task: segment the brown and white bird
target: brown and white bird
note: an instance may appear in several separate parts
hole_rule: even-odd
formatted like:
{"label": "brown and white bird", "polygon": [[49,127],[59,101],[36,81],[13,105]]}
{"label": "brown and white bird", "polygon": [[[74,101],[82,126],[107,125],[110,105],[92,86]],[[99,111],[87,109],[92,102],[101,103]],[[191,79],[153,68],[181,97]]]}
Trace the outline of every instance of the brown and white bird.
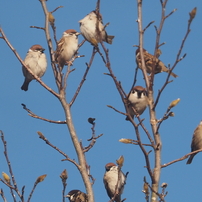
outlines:
{"label": "brown and white bird", "polygon": [[79,190],[72,190],[64,197],[68,197],[70,202],[88,202],[88,200],[87,195]]}
{"label": "brown and white bird", "polygon": [[[134,118],[135,114],[136,115],[133,109],[134,108],[138,115],[141,115],[145,110],[148,105],[148,99],[146,89],[141,86],[137,86],[133,87],[133,88],[129,94],[128,98],[129,102],[128,106],[129,112],[131,117]],[[127,118],[126,116],[126,120],[129,120],[128,116]]]}
{"label": "brown and white bird", "polygon": [[[125,183],[126,185],[126,177],[122,171],[120,171],[120,181],[118,182],[118,170],[118,166],[113,163],[107,163],[105,167],[106,171],[104,175],[103,181],[104,183],[105,188],[110,199],[112,199],[116,193],[116,196],[114,200],[116,202],[121,202],[121,193],[122,195],[124,188]],[[115,194],[116,189],[117,181],[118,183],[118,185],[117,191]]]}
{"label": "brown and white bird", "polygon": [[93,11],[90,13],[85,17],[81,20],[79,21],[80,25],[80,30],[84,38],[92,44],[92,45],[96,46],[102,41],[104,41],[110,44],[112,44],[112,38],[113,40],[114,36],[109,35],[108,36],[102,21],[102,17],[101,14],[97,14],[97,12],[95,11]]}
{"label": "brown and white bird", "polygon": [[[195,130],[192,138],[191,148],[191,152],[201,149],[202,149],[202,120]],[[194,157],[197,153],[193,153],[195,154],[191,154],[187,162],[187,164],[191,164],[192,161]]]}
{"label": "brown and white bird", "polygon": [[[157,58],[156,58],[145,50],[146,49],[143,49],[143,53],[146,67],[146,70],[148,74],[151,74],[153,66],[155,68],[154,70],[154,74],[159,74],[157,73],[165,72],[169,73],[170,71],[164,64],[162,61]],[[141,59],[140,55],[140,51],[139,47],[136,51],[136,62],[139,68],[142,69]],[[178,77],[177,75],[172,72],[171,71],[171,75],[176,78],[177,77]]]}
{"label": "brown and white bird", "polygon": [[[44,55],[44,51],[45,49],[40,45],[36,44],[36,45],[31,46],[27,53],[26,57],[25,58],[24,62],[28,68],[32,71],[34,75],[38,76],[40,78],[43,76],[46,70],[47,66],[47,61],[45,53]],[[22,90],[27,91],[28,89],[29,84],[34,78],[27,70],[23,65],[22,68],[22,69],[24,77],[25,77],[23,85],[21,87]]]}
{"label": "brown and white bird", "polygon": [[78,49],[78,36],[80,33],[73,29],[69,29],[64,32],[62,37],[57,44],[57,47],[55,55],[55,59],[56,61],[59,65],[61,72],[65,64],[69,62],[73,57],[76,53]]}

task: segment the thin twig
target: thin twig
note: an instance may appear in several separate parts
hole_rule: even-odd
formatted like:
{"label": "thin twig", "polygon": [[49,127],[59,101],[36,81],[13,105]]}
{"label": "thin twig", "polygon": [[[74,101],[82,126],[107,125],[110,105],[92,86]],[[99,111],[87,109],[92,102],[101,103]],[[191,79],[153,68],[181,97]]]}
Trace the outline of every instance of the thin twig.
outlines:
{"label": "thin twig", "polygon": [[120,111],[111,106],[112,105],[108,105],[106,106],[121,114],[127,116],[127,114]]}
{"label": "thin twig", "polygon": [[[144,76],[146,87],[148,95],[149,103],[150,119],[152,132],[154,137],[155,145],[161,145],[160,135],[154,135],[156,132],[156,121],[155,123],[156,117],[155,112],[153,109],[153,77],[151,73],[150,79],[150,81],[147,75],[144,57],[143,50],[143,38],[144,34],[142,26],[143,21],[142,20],[142,0],[138,0],[138,21],[139,39],[140,55],[142,67],[143,76]],[[158,191],[158,187],[160,175],[161,150],[159,149],[155,149],[155,159],[154,172],[151,168],[150,161],[148,154],[143,146],[140,143],[140,147],[144,155],[146,163],[146,167],[149,174],[152,182],[152,186],[156,187],[155,188],[155,189],[152,193],[152,202],[156,201],[155,198],[155,190]],[[139,141],[140,136],[139,131],[137,126],[136,128],[132,120],[131,120],[135,128],[137,138]],[[153,73],[154,75],[154,70]]]}
{"label": "thin twig", "polygon": [[56,11],[60,8],[63,8],[63,6],[59,6],[52,11],[49,13],[52,13]]}
{"label": "thin twig", "polygon": [[[9,170],[9,172],[11,176],[12,181],[16,192],[21,199],[23,199],[21,194],[20,193],[18,188],[17,185],[14,174],[12,170],[11,162],[10,161],[8,157],[7,147],[7,143],[4,138],[4,134],[0,129],[1,137],[4,147],[4,153],[6,160]],[[14,192],[13,194],[13,189],[9,186],[12,196],[14,200],[14,202],[16,202],[16,198]],[[24,200],[21,201],[24,202]]]}
{"label": "thin twig", "polygon": [[56,31],[56,27],[54,22],[50,22],[51,27],[53,31],[54,40],[57,47],[57,42]]}
{"label": "thin twig", "polygon": [[45,28],[36,26],[30,26],[30,28],[43,29],[41,30],[45,31]]}
{"label": "thin twig", "polygon": [[172,161],[168,163],[162,165],[161,167],[163,168],[168,166],[172,164],[183,160],[187,158],[192,154],[199,153],[197,152],[202,152],[202,149],[200,149],[189,153],[178,159]]}
{"label": "thin twig", "polygon": [[27,202],[29,202],[30,201],[33,194],[38,183],[35,182],[33,187],[28,197],[28,198]]}
{"label": "thin twig", "polygon": [[171,115],[172,117],[173,112],[170,112],[171,108],[170,106],[169,106],[164,115],[163,118],[162,118],[158,121],[157,132],[158,133],[160,127],[164,120],[167,120]]}
{"label": "thin twig", "polygon": [[160,98],[161,94],[165,88],[167,86],[170,75],[170,74],[174,68],[175,68],[178,63],[186,57],[186,54],[184,54],[180,59],[180,56],[182,52],[184,45],[188,36],[191,31],[190,27],[192,22],[192,20],[189,20],[188,23],[187,30],[185,34],[185,36],[182,41],[178,52],[176,58],[175,62],[170,70],[166,80],[164,84],[160,90],[159,90],[154,106],[154,110]]}
{"label": "thin twig", "polygon": [[84,153],[89,151],[94,145],[95,144],[97,139],[101,137],[103,134],[101,134],[96,137],[95,130],[95,125],[96,125],[94,121],[93,124],[91,125],[93,125],[91,129],[92,131],[92,137],[87,141],[91,141],[89,145],[88,146],[83,148],[83,151]]}
{"label": "thin twig", "polygon": [[57,151],[65,157],[67,159],[63,159],[62,161],[66,161],[66,160],[71,162],[72,163],[79,169],[80,168],[78,164],[73,160],[68,157],[68,155],[52,144],[41,132],[37,132],[39,136],[40,139],[44,140],[44,142]]}
{"label": "thin twig", "polygon": [[144,125],[142,119],[141,121],[140,116],[137,116],[138,122],[139,120],[139,126],[140,124],[142,128],[145,132],[148,138],[151,143],[152,146],[154,149],[155,143],[149,132]]}
{"label": "thin twig", "polygon": [[147,184],[151,191],[155,193],[160,199],[161,202],[165,202],[164,197],[159,193],[154,190],[146,180],[146,178],[144,178],[144,182],[147,183]]}
{"label": "thin twig", "polygon": [[86,65],[87,67],[82,79],[73,97],[70,103],[70,106],[72,106],[72,105],[75,101],[80,91],[82,86],[83,86],[83,84],[85,81],[88,73],[93,62],[95,54],[97,53],[97,50],[94,46],[91,58],[89,63],[86,63]]}
{"label": "thin twig", "polygon": [[67,66],[67,69],[65,75],[63,79],[63,86],[64,92],[66,92],[67,82],[67,80],[71,72],[72,72],[76,69],[71,69],[73,70],[70,69],[71,65],[73,65],[71,61],[70,61]]}
{"label": "thin twig", "polygon": [[[55,79],[55,81],[59,91],[60,91],[60,89],[62,82],[62,78],[61,74],[57,69],[56,63],[55,60],[55,55],[53,46],[51,36],[50,38],[49,25],[49,14],[48,10],[46,6],[46,0],[39,0],[42,6],[44,12],[45,18],[45,33],[48,46],[49,50],[50,60],[51,60],[51,64]],[[59,98],[58,95],[57,98]]]}
{"label": "thin twig", "polygon": [[1,189],[0,192],[0,194],[4,202],[8,202],[7,201],[4,195],[3,189]]}
{"label": "thin twig", "polygon": [[156,21],[151,21],[143,30],[144,33],[148,27]]}
{"label": "thin twig", "polygon": [[139,69],[137,65],[135,72],[134,79],[134,80],[130,90],[127,96],[126,95],[127,99],[126,97],[127,101],[130,95],[130,93],[135,85],[137,80],[137,76],[138,70]]}
{"label": "thin twig", "polygon": [[61,124],[66,124],[66,121],[55,121],[47,119],[46,119],[35,114],[29,109],[27,108],[25,104],[20,104],[24,107],[22,108],[25,109],[29,114],[28,115],[34,118],[35,118],[45,121],[52,123]]}
{"label": "thin twig", "polygon": [[[139,141],[138,140],[128,139],[128,138],[126,139],[132,142],[129,144],[139,145]],[[142,145],[147,146],[153,147],[152,146],[151,144],[146,144],[142,143]]]}
{"label": "thin twig", "polygon": [[177,9],[174,9],[174,10],[170,12],[166,17],[165,15],[165,19],[172,15],[176,10],[177,12]]}
{"label": "thin twig", "polygon": [[65,198],[66,200],[65,195],[65,194],[67,183],[63,183],[62,195],[63,201],[64,202],[65,202]]}
{"label": "thin twig", "polygon": [[142,143],[138,127],[133,124],[133,125],[135,129],[136,134],[139,145],[139,146],[141,149],[145,157],[146,165],[147,170],[152,180],[153,177],[153,174],[151,168],[149,157],[149,155],[150,151],[149,154],[144,147]]}

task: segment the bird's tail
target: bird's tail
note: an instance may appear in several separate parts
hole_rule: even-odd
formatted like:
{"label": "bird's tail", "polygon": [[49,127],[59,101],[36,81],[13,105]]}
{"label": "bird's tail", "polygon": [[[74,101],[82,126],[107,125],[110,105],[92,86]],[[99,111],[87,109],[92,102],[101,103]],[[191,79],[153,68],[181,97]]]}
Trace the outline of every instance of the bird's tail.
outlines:
{"label": "bird's tail", "polygon": [[22,90],[27,91],[28,89],[28,88],[30,81],[29,81],[26,79],[25,78],[23,85],[21,87]]}
{"label": "bird's tail", "polygon": [[193,159],[195,155],[196,154],[191,154],[193,155],[190,155],[189,159],[188,159],[186,164],[191,164]]}
{"label": "bird's tail", "polygon": [[112,41],[115,36],[109,35],[107,37],[107,41],[106,42],[110,44],[112,44]]}

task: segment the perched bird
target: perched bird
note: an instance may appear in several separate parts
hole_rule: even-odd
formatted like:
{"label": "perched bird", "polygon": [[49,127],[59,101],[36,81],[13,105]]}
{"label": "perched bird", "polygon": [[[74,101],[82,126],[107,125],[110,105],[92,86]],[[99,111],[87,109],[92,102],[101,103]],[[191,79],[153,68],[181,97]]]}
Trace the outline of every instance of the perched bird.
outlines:
{"label": "perched bird", "polygon": [[[154,70],[154,74],[159,74],[157,73],[165,72],[169,73],[170,71],[164,64],[162,61],[157,58],[156,58],[145,50],[146,49],[143,49],[143,53],[146,67],[146,70],[148,74],[151,74],[153,66],[155,68]],[[142,69],[140,53],[140,49],[138,48],[136,51],[136,62],[139,68]],[[176,78],[178,76],[172,72],[171,71],[171,75]]]}
{"label": "perched bird", "polygon": [[97,14],[97,12],[95,11],[93,11],[90,13],[85,17],[81,20],[79,21],[80,25],[80,30],[84,38],[92,44],[92,45],[96,46],[102,41],[104,41],[110,44],[112,44],[112,38],[113,40],[114,36],[109,35],[108,36],[102,21],[102,17],[101,14]]}
{"label": "perched bird", "polygon": [[[30,47],[25,58],[24,62],[28,68],[32,71],[34,75],[38,76],[40,78],[43,76],[46,70],[47,66],[47,62],[46,55],[43,53],[45,49],[40,45],[37,44]],[[27,70],[23,65],[22,68],[23,74],[25,78],[23,85],[21,87],[22,90],[27,91],[28,89],[29,83],[34,79],[33,77]]]}
{"label": "perched bird", "polygon": [[78,49],[78,36],[80,33],[73,29],[69,29],[64,32],[62,37],[57,44],[57,49],[55,55],[55,59],[56,61],[59,65],[60,70],[62,71],[63,68],[66,63],[70,61],[77,51]]}
{"label": "perched bird", "polygon": [[126,183],[126,176],[122,173],[124,172],[120,171],[120,179],[119,183],[118,180],[118,166],[117,166],[113,163],[107,163],[105,167],[106,171],[104,175],[103,181],[104,183],[105,188],[110,199],[112,199],[113,198],[115,194],[116,189],[117,181],[118,183],[118,187],[117,189],[116,196],[114,200],[116,202],[121,202],[121,195],[123,191],[124,187],[124,186]]}
{"label": "perched bird", "polygon": [[[192,138],[191,148],[191,152],[201,149],[202,149],[202,120],[195,130]],[[194,157],[197,153],[193,153],[195,154],[191,154],[187,162],[187,164],[191,164],[192,161]]]}
{"label": "perched bird", "polygon": [[64,197],[68,197],[70,202],[87,202],[88,200],[87,195],[79,190],[72,190]]}
{"label": "perched bird", "polygon": [[[133,107],[140,116],[145,110],[148,104],[148,99],[146,89],[141,86],[135,86],[131,91],[128,97],[129,102],[130,102],[128,106],[129,112],[131,117],[134,118],[135,113],[133,109]],[[127,118],[126,116],[126,120],[129,120],[128,116]]]}

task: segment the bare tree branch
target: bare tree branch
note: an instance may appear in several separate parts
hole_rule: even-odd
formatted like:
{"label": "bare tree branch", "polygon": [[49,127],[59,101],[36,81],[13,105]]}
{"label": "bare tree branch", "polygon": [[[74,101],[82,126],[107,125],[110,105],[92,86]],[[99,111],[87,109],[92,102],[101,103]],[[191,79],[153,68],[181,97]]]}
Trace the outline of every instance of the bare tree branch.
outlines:
{"label": "bare tree branch", "polygon": [[63,8],[63,6],[59,6],[52,11],[50,12],[52,13],[56,11],[60,8]]}
{"label": "bare tree branch", "polygon": [[27,108],[25,104],[20,104],[24,107],[22,108],[25,109],[29,114],[28,115],[34,118],[35,118],[45,121],[52,123],[61,124],[66,124],[66,121],[55,121],[47,119],[46,119],[35,114],[29,109]]}
{"label": "bare tree branch", "polygon": [[64,156],[66,159],[61,160],[63,161],[66,160],[71,162],[72,163],[79,169],[80,167],[75,161],[69,158],[67,154],[66,154],[58,148],[51,143],[40,131],[36,132],[38,133],[40,139],[42,139],[47,144],[54,149]]}
{"label": "bare tree branch", "polygon": [[120,111],[111,106],[112,105],[108,105],[106,106],[121,114],[127,116],[127,114]]}
{"label": "bare tree branch", "polygon": [[168,82],[170,75],[171,72],[181,60],[183,60],[186,56],[186,54],[184,54],[180,59],[180,56],[182,52],[184,45],[188,36],[191,31],[190,27],[192,22],[192,20],[188,20],[188,24],[186,33],[185,34],[184,38],[181,43],[179,50],[177,54],[176,59],[171,69],[169,70],[172,70],[169,73],[165,82],[161,89],[160,89],[155,102],[154,107],[155,108],[160,98],[161,94],[169,82]]}
{"label": "bare tree branch", "polygon": [[88,146],[83,148],[83,152],[87,152],[93,147],[96,142],[96,140],[102,136],[104,134],[101,134],[96,137],[95,130],[95,122],[93,121],[92,125],[93,125],[91,129],[92,131],[92,136],[89,140],[88,138],[88,141],[91,141],[89,145]]}
{"label": "bare tree branch", "polygon": [[168,166],[172,164],[183,160],[187,158],[192,154],[194,154],[202,151],[202,149],[200,149],[189,153],[178,159],[172,161],[168,163],[162,165],[161,167],[163,168]]}
{"label": "bare tree branch", "polygon": [[43,29],[41,30],[45,31],[45,28],[36,26],[30,26],[30,28]]}
{"label": "bare tree branch", "polygon": [[4,202],[8,202],[7,201],[4,195],[3,189],[1,189],[0,192],[0,194]]}
{"label": "bare tree branch", "polygon": [[76,99],[80,91],[82,86],[86,79],[88,73],[93,62],[95,54],[97,53],[97,50],[94,46],[91,58],[89,64],[87,62],[86,65],[87,67],[82,79],[73,97],[70,103],[70,108]]}
{"label": "bare tree branch", "polygon": [[[67,157],[65,159],[75,164],[79,171],[83,180],[88,196],[88,202],[93,202],[94,200],[94,196],[91,183],[89,177],[86,167],[86,163],[85,156],[79,142],[74,126],[70,110],[71,105],[67,103],[66,97],[66,93],[63,86],[61,85],[63,84],[62,77],[63,77],[61,72],[56,68],[54,54],[52,43],[50,36],[48,24],[50,22],[48,21],[49,13],[46,6],[46,0],[40,0],[45,16],[45,23],[46,37],[49,48],[53,71],[56,79],[56,83],[58,87],[59,95],[60,93],[59,99],[62,106],[63,107],[66,119],[66,123],[70,134],[71,139],[78,157],[78,158],[79,163],[78,164]],[[45,138],[46,143],[53,147],[54,149],[54,146],[48,142]]]}
{"label": "bare tree branch", "polygon": [[[13,173],[11,163],[8,156],[7,147],[7,142],[5,141],[3,132],[0,129],[1,137],[4,147],[4,153],[6,160],[9,170],[9,174],[10,173],[14,188],[14,189],[20,198],[21,198],[22,202],[24,202],[24,198],[23,197],[19,191],[15,178],[14,174]],[[10,185],[9,183],[9,187],[8,185],[8,183],[4,183],[10,188],[11,194],[13,198],[14,202],[16,202],[16,198],[14,192],[13,194],[13,189]]]}

